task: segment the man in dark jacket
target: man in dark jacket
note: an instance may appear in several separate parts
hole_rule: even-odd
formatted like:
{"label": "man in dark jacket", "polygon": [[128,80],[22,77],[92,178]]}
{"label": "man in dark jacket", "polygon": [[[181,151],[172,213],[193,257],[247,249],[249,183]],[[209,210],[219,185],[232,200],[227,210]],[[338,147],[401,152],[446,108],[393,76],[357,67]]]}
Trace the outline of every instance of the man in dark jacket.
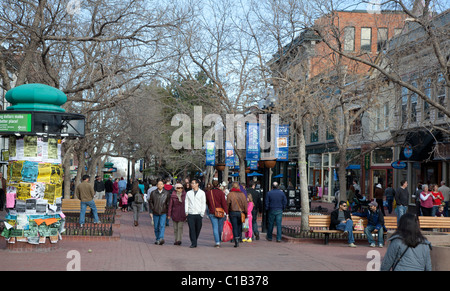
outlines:
{"label": "man in dark jacket", "polygon": [[157,189],[151,192],[150,196],[149,205],[153,215],[154,226],[154,230],[156,239],[155,244],[161,245],[164,244],[164,239],[166,216],[167,216],[171,193],[164,189],[164,182],[160,180],[157,184]]}
{"label": "man in dark jacket", "polygon": [[353,222],[351,219],[351,215],[347,208],[347,201],[340,201],[339,208],[331,212],[331,216],[330,214],[331,221],[329,229],[332,230],[340,230],[344,231],[344,233],[348,234],[348,242],[350,247],[356,247],[354,238],[353,233]]}
{"label": "man in dark jacket", "polygon": [[268,227],[266,239],[270,241],[272,240],[272,235],[274,223],[274,221],[277,225],[277,242],[281,242],[282,233],[281,235],[282,228],[281,230],[282,215],[283,211],[287,204],[287,200],[286,196],[283,191],[278,189],[278,183],[274,181],[273,186],[273,190],[269,191],[266,196],[265,205],[266,209],[268,212]]}
{"label": "man in dark jacket", "polygon": [[368,221],[367,226],[364,231],[368,239],[368,241],[371,247],[376,247],[375,242],[373,238],[372,233],[375,229],[378,231],[378,246],[382,248],[384,243],[383,236],[385,227],[384,224],[384,216],[382,212],[378,207],[378,203],[374,201],[369,203],[369,209],[362,213],[353,213],[353,215],[362,217],[366,217]]}

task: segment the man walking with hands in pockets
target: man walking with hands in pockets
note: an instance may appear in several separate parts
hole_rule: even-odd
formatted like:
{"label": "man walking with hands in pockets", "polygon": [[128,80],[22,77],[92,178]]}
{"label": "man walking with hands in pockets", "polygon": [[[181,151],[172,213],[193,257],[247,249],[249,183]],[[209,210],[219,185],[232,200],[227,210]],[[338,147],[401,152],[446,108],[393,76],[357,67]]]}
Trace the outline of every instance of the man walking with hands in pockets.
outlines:
{"label": "man walking with hands in pockets", "polygon": [[191,184],[192,189],[186,193],[185,208],[186,215],[189,228],[189,234],[191,242],[190,248],[197,248],[197,240],[199,236],[202,226],[202,219],[204,215],[206,208],[206,196],[204,191],[199,188],[199,183],[197,179],[192,179]]}

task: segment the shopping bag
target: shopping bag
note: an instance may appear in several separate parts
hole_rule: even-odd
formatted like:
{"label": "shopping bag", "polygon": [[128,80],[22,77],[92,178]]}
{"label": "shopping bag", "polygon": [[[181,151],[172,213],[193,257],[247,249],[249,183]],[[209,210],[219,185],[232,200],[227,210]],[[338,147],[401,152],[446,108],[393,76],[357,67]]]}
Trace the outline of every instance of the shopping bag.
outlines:
{"label": "shopping bag", "polygon": [[245,221],[242,226],[242,230],[243,232],[247,232],[249,229],[249,222],[247,217],[245,220]]}
{"label": "shopping bag", "polygon": [[228,220],[225,220],[222,233],[222,240],[223,242],[227,242],[233,239],[233,235],[231,222],[227,219]]}

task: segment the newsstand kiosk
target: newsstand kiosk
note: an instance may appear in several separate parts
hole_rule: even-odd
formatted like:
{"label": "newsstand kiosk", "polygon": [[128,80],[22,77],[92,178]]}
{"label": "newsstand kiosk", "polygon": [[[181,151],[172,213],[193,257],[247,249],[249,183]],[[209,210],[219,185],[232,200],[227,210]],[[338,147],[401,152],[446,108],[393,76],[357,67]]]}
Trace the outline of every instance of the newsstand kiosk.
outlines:
{"label": "newsstand kiosk", "polygon": [[61,203],[63,188],[63,174],[61,149],[63,141],[67,139],[84,137],[85,119],[84,115],[67,113],[61,106],[67,101],[67,97],[61,90],[42,84],[25,84],[8,91],[5,96],[6,100],[13,105],[0,112],[0,135],[8,139],[8,148],[2,151],[4,161],[7,165],[7,170],[3,175],[6,179],[6,187],[0,187],[5,188],[6,208],[7,213],[4,220],[4,226],[1,234],[7,241],[7,249],[16,250],[27,249],[56,248],[58,242],[64,229],[64,215],[61,211]]}

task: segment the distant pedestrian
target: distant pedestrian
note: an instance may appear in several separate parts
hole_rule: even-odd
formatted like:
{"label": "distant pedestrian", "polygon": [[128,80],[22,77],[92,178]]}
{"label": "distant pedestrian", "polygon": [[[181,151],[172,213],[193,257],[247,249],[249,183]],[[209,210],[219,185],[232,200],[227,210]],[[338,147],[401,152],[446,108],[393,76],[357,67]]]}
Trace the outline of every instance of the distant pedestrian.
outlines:
{"label": "distant pedestrian", "polygon": [[113,199],[113,186],[112,177],[109,177],[105,182],[104,184],[105,190],[106,206],[108,207],[112,207]]}
{"label": "distant pedestrian", "polygon": [[202,226],[202,219],[205,213],[206,205],[206,196],[204,191],[199,188],[199,180],[193,179],[191,183],[192,190],[191,190],[186,193],[185,210],[186,215],[189,228],[189,233],[191,244],[190,248],[197,248],[197,242]]}
{"label": "distant pedestrian", "polygon": [[113,194],[112,203],[114,208],[117,208],[117,205],[119,193],[119,188],[118,184],[119,180],[118,178],[115,178],[113,185]]}
{"label": "distant pedestrian", "polygon": [[155,239],[155,244],[162,245],[164,244],[165,224],[168,211],[169,204],[170,198],[171,193],[164,189],[164,181],[158,181],[157,185],[157,189],[151,193],[149,202],[149,206],[152,211],[153,215],[154,227],[155,236],[156,240]]}
{"label": "distant pedestrian", "polygon": [[277,182],[274,182],[272,186],[272,190],[267,193],[265,203],[265,207],[268,212],[268,221],[267,240],[272,241],[272,235],[274,224],[275,222],[277,226],[277,234],[276,241],[281,243],[282,234],[282,230],[281,226],[282,220],[282,215],[283,211],[287,205],[287,200],[286,196],[283,191],[278,189],[279,186]]}
{"label": "distant pedestrian", "polygon": [[384,204],[383,206],[384,198],[384,192],[382,185],[379,183],[378,183],[375,188],[374,193],[374,197],[377,204],[383,215],[384,216],[386,215],[384,209]]}
{"label": "distant pedestrian", "polygon": [[81,200],[80,216],[79,219],[81,227],[83,227],[85,222],[85,215],[87,206],[89,206],[94,216],[94,223],[99,223],[99,219],[96,206],[94,200],[95,192],[93,186],[89,182],[91,176],[85,175],[82,178],[82,182],[76,187],[75,192],[75,197]]}
{"label": "distant pedestrian", "polygon": [[227,197],[227,205],[229,213],[229,217],[232,225],[234,241],[235,243],[234,247],[238,247],[240,242],[242,238],[242,223],[243,225],[242,214],[246,217],[248,216],[247,211],[247,200],[244,193],[240,191],[239,182],[233,182],[229,193]]}
{"label": "distant pedestrian", "polygon": [[438,190],[443,194],[444,198],[444,205],[445,203],[444,209],[444,213],[445,217],[448,217],[448,209],[450,198],[450,189],[447,185],[446,187],[445,181],[441,181],[441,185]]}
{"label": "distant pedestrian", "polygon": [[389,183],[387,189],[386,187],[384,195],[386,196],[386,197],[388,212],[390,214],[392,213],[393,207],[393,203],[395,194],[395,190],[392,187],[392,183]]}
{"label": "distant pedestrian", "polygon": [[127,212],[128,208],[128,195],[126,189],[127,188],[123,189],[120,195],[121,209],[122,212]]}
{"label": "distant pedestrian", "polygon": [[134,194],[133,197],[132,207],[133,211],[134,221],[134,226],[138,226],[139,216],[140,212],[142,212],[144,200],[144,196],[141,189],[139,189],[139,192]]}
{"label": "distant pedestrian", "polygon": [[103,199],[105,195],[105,185],[101,177],[102,176],[96,176],[95,179],[94,185],[95,195],[94,199]]}
{"label": "distant pedestrian", "polygon": [[212,189],[206,192],[206,201],[209,211],[209,217],[212,225],[214,238],[215,242],[215,247],[220,247],[221,238],[225,216],[221,217],[217,217],[215,214],[215,208],[221,208],[224,210],[224,214],[228,213],[227,203],[226,202],[225,195],[219,187],[219,182],[215,179],[212,184]]}
{"label": "distant pedestrian", "polygon": [[431,216],[432,214],[433,200],[431,191],[429,191],[429,188],[427,184],[423,184],[422,187],[422,191],[419,196],[420,197],[420,201],[421,211],[423,216]]}
{"label": "distant pedestrian", "polygon": [[127,189],[127,181],[123,179],[125,178],[121,177],[120,181],[118,183],[119,189],[119,193],[122,193],[122,191]]}
{"label": "distant pedestrian", "polygon": [[249,187],[248,189],[247,187],[247,191],[248,195],[250,193],[252,197],[253,203],[253,207],[251,215],[252,215],[252,231],[254,235],[256,240],[259,240],[259,232],[258,228],[257,219],[258,213],[262,213],[263,207],[260,192],[256,191],[256,186],[255,182],[251,181],[250,180]]}
{"label": "distant pedestrian", "polygon": [[434,217],[439,207],[444,201],[444,197],[442,193],[438,190],[438,185],[436,184],[434,184],[431,190],[433,202],[433,206],[431,216],[433,216]]}
{"label": "distant pedestrian", "polygon": [[395,211],[397,216],[397,223],[398,223],[401,216],[406,213],[408,208],[409,200],[410,195],[407,189],[408,183],[405,179],[400,182],[400,186],[395,192],[395,197],[396,207]]}
{"label": "distant pedestrian", "polygon": [[247,197],[248,205],[247,209],[248,219],[248,229],[245,234],[245,238],[242,240],[245,242],[252,242],[253,231],[252,228],[252,219],[253,221],[252,211],[254,206],[252,194],[251,193],[247,193]]}
{"label": "distant pedestrian", "polygon": [[175,190],[172,193],[170,197],[168,212],[168,218],[173,220],[174,234],[175,240],[174,245],[181,245],[182,241],[181,242],[182,238],[184,222],[186,221],[185,206],[186,193],[182,184],[178,182],[175,186]]}
{"label": "distant pedestrian", "polygon": [[[174,190],[174,187],[172,185],[170,176],[169,178],[168,176],[165,180],[165,182],[164,189],[170,193]],[[166,226],[169,226],[169,220],[167,216],[166,219]]]}
{"label": "distant pedestrian", "polygon": [[432,271],[431,257],[430,255],[431,247],[431,243],[422,235],[417,218],[414,214],[407,213],[401,216],[397,229],[390,239],[389,238],[390,243],[382,262],[380,269],[382,271]]}

